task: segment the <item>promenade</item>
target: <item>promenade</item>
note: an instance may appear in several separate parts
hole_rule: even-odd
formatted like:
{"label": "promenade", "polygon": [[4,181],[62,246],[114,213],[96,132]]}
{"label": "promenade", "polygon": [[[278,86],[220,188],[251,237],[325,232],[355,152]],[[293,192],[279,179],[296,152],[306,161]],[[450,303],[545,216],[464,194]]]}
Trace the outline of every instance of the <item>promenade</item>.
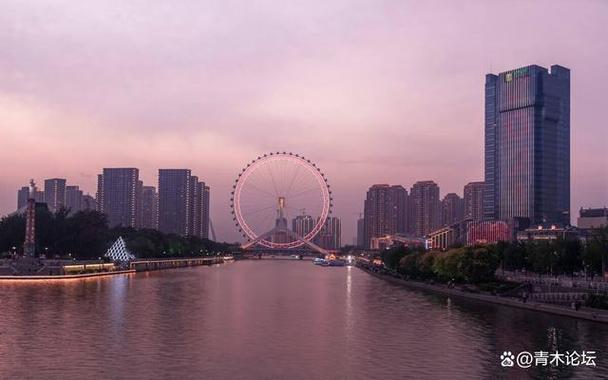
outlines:
{"label": "promenade", "polygon": [[395,284],[408,287],[414,289],[474,300],[475,301],[486,302],[519,308],[533,311],[542,312],[603,323],[608,323],[608,310],[595,309],[586,307],[582,307],[578,310],[571,308],[544,303],[531,301],[525,302],[517,298],[509,297],[504,297],[481,292],[474,292],[457,287],[449,287],[443,284],[432,284],[424,282],[412,280],[407,280],[398,274],[384,269],[372,269],[358,264],[357,267],[373,276]]}
{"label": "promenade", "polygon": [[112,263],[104,263],[85,261],[35,260],[36,267],[26,272],[15,272],[16,267],[12,261],[5,260],[0,266],[0,281],[25,280],[63,280],[126,274],[140,272],[208,265],[221,264],[225,261],[225,257],[219,256],[217,257],[178,258],[156,259],[142,259],[130,262],[128,265],[116,265]]}
{"label": "promenade", "polygon": [[553,275],[539,274],[521,271],[503,271],[499,269],[496,272],[496,277],[504,280],[539,285],[576,289],[604,292],[608,292],[608,280],[600,276],[591,276],[587,277],[581,276]]}

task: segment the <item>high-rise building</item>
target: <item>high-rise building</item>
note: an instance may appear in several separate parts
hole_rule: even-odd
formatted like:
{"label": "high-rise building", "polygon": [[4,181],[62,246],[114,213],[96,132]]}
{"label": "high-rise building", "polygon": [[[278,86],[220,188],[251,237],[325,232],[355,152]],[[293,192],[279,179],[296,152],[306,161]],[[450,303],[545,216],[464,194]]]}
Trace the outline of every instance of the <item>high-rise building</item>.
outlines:
{"label": "high-rise building", "polygon": [[304,237],[312,231],[316,223],[313,217],[309,215],[302,214],[295,217],[292,221],[292,231],[296,233],[299,237]]}
{"label": "high-rise building", "polygon": [[368,249],[371,245],[371,239],[375,237],[381,237],[390,234],[402,233],[403,234],[407,233],[408,219],[408,198],[407,191],[403,186],[399,185],[391,186],[387,184],[376,184],[369,188],[364,205],[364,246]]}
{"label": "high-rise building", "polygon": [[210,188],[208,185],[204,185],[203,190],[202,219],[201,224],[202,230],[201,237],[207,239],[209,238],[210,222]]}
{"label": "high-rise building", "polygon": [[208,238],[208,201],[209,191],[204,182],[200,182],[197,176],[190,176],[190,200],[189,204],[190,210],[190,219],[189,221],[190,225],[188,234],[194,236],[204,238]]}
{"label": "high-rise building", "polygon": [[84,195],[83,194],[82,203],[82,210],[98,210],[98,206],[96,198],[88,194]]}
{"label": "high-rise building", "polygon": [[95,196],[96,202],[97,211],[102,212],[103,212],[103,174],[98,174],[97,177],[97,188]]}
{"label": "high-rise building", "polygon": [[103,168],[103,174],[98,175],[98,190],[97,198],[99,211],[105,213],[108,219],[108,222],[111,227],[117,226],[136,227],[138,215],[138,204],[139,170],[135,168]]}
{"label": "high-rise building", "polygon": [[388,191],[389,195],[388,200],[388,210],[389,214],[388,221],[388,229],[390,234],[399,233],[404,234],[409,231],[407,230],[408,214],[407,210],[408,204],[408,194],[406,189],[400,185],[394,185],[389,187]]}
{"label": "high-rise building", "polygon": [[56,212],[66,205],[66,179],[54,178],[52,179],[46,179],[44,182],[44,198],[47,206],[51,212]]}
{"label": "high-rise building", "polygon": [[361,214],[359,218],[357,221],[357,227],[356,246],[359,248],[365,248],[365,221],[362,215]]}
{"label": "high-rise building", "polygon": [[82,190],[80,190],[78,186],[66,186],[66,201],[65,205],[67,209],[69,209],[72,214],[82,210],[83,208],[83,194]]}
{"label": "high-rise building", "polygon": [[25,215],[26,217],[26,225],[24,247],[24,256],[35,257],[36,239],[36,230],[35,226],[36,204],[35,197],[36,189],[36,185],[33,179],[30,181],[29,192]]}
{"label": "high-rise building", "polygon": [[503,73],[486,75],[485,92],[485,162],[484,219],[506,220],[516,217],[529,218],[532,223],[569,223],[570,213],[570,69],[557,65],[552,65],[550,71],[535,64]]}
{"label": "high-rise building", "polygon": [[143,199],[142,195],[143,191],[143,182],[142,180],[138,180],[136,184],[136,222],[135,227],[138,228],[142,228],[143,218]]}
{"label": "high-rise building", "polygon": [[419,181],[412,186],[410,194],[410,205],[413,209],[412,214],[414,218],[415,230],[415,235],[421,237],[436,229],[441,223],[441,204],[439,196],[439,187],[434,181]]}
{"label": "high-rise building", "polygon": [[328,216],[323,226],[319,232],[316,236],[314,240],[317,245],[325,249],[332,250],[336,250],[340,249],[341,245],[341,224],[340,219],[336,217]]}
{"label": "high-rise building", "polygon": [[464,217],[464,200],[454,193],[447,193],[441,203],[442,211],[442,225],[446,226],[451,225],[462,220]]}
{"label": "high-rise building", "polygon": [[149,229],[157,229],[158,227],[157,221],[158,211],[158,195],[154,186],[142,186],[142,194],[141,198],[142,200],[141,223],[139,227]]}
{"label": "high-rise building", "polygon": [[194,236],[200,236],[201,232],[202,212],[202,196],[204,184],[198,181],[198,177],[192,175],[190,178],[190,196],[189,207],[190,213],[188,234]]}
{"label": "high-rise building", "polygon": [[17,195],[17,210],[19,210],[27,206],[27,202],[29,197],[29,187],[22,187],[22,188],[18,190]]}
{"label": "high-rise building", "polygon": [[165,233],[172,233],[184,236],[191,234],[191,225],[190,221],[191,215],[191,170],[187,169],[159,169],[158,188],[159,203],[158,210],[158,222],[159,230]]}
{"label": "high-rise building", "polygon": [[485,182],[471,182],[464,186],[464,219],[471,219],[474,221],[479,221],[483,220],[483,195],[485,184]]}
{"label": "high-rise building", "polygon": [[[26,186],[18,190],[17,195],[17,210],[23,209],[27,206],[30,195],[30,187]],[[44,192],[36,189],[34,189],[34,199],[36,203],[44,203]]]}

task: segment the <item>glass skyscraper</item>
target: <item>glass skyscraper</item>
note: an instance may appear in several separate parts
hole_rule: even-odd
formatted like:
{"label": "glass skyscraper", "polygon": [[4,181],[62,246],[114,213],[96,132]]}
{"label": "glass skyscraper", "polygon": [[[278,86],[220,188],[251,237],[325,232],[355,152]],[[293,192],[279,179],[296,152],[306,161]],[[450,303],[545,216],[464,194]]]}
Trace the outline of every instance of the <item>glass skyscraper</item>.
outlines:
{"label": "glass skyscraper", "polygon": [[483,203],[484,219],[491,220],[496,219],[505,220],[517,217],[527,217],[533,223],[569,223],[570,199],[570,69],[557,65],[552,65],[550,71],[535,64],[503,73],[486,75],[485,92],[485,187]]}

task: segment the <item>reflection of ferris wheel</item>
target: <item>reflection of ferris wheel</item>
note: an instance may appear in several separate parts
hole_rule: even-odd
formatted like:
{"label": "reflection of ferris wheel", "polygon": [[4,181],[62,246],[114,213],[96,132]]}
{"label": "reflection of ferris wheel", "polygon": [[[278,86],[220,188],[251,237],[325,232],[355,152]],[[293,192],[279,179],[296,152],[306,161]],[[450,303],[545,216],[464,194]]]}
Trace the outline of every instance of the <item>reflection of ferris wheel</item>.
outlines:
{"label": "reflection of ferris wheel", "polygon": [[[331,212],[332,203],[331,192],[325,176],[315,164],[301,155],[284,152],[277,152],[263,155],[247,164],[240,172],[233,187],[231,208],[236,225],[247,241],[242,248],[247,248],[257,244],[269,248],[293,248],[305,245],[317,250],[322,250],[311,241],[323,227],[328,216]],[[290,224],[296,218],[305,216],[310,220],[310,227],[298,234]]]}

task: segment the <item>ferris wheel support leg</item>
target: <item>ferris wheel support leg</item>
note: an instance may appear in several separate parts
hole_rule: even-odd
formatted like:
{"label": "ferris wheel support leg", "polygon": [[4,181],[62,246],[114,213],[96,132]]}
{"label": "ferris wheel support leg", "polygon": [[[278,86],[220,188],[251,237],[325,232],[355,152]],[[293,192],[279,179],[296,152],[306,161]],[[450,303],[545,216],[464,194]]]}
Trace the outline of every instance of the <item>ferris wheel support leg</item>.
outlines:
{"label": "ferris wheel support leg", "polygon": [[278,230],[275,228],[271,230],[259,236],[255,239],[251,241],[241,245],[242,250],[243,249],[247,249],[253,246],[259,242],[260,241],[265,239],[270,236],[275,232]]}
{"label": "ferris wheel support leg", "polygon": [[304,239],[296,233],[288,229],[286,232],[294,237],[299,241],[313,250],[324,255],[326,255],[330,252],[313,243]]}
{"label": "ferris wheel support leg", "polygon": [[246,249],[250,248],[256,244],[260,241],[269,237],[273,234],[277,232],[284,232],[290,235],[298,241],[302,243],[313,250],[321,254],[326,255],[330,252],[313,243],[304,239],[296,233],[288,229],[283,229],[275,228],[259,236],[255,239],[240,246],[242,249]]}

